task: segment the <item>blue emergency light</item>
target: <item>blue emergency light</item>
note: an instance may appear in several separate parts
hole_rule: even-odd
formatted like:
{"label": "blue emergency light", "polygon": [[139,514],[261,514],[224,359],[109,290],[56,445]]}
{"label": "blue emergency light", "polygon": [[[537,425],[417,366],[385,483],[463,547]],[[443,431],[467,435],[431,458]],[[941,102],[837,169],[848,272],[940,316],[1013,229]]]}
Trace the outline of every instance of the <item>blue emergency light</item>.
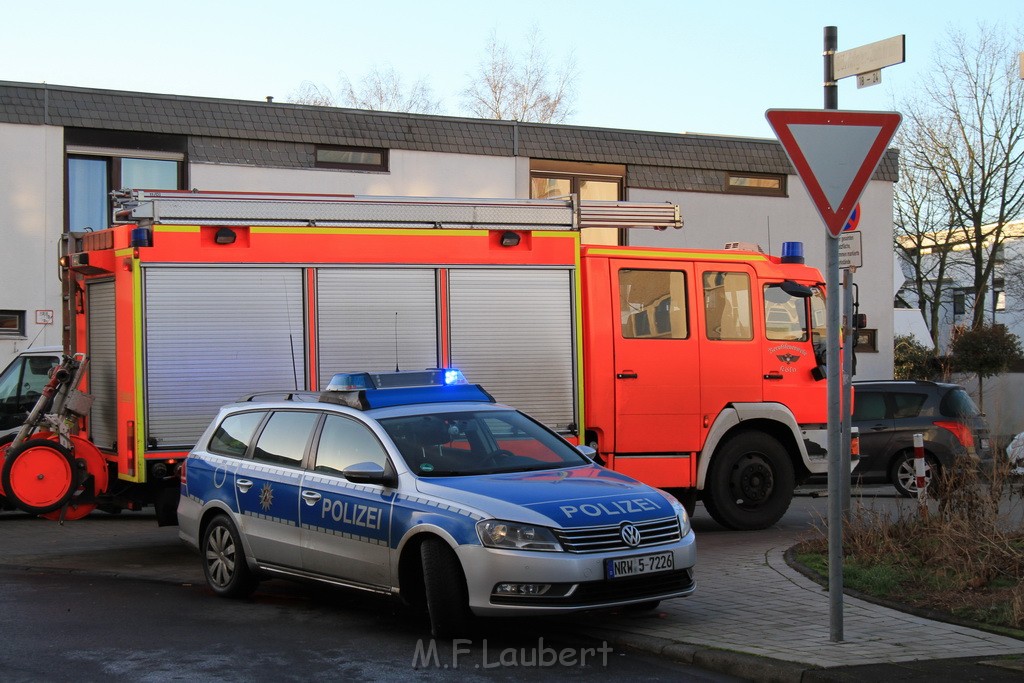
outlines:
{"label": "blue emergency light", "polygon": [[480,385],[470,384],[460,370],[452,368],[440,368],[421,371],[410,371],[371,373],[336,373],[322,395],[321,400],[338,403],[361,409],[435,402],[496,402]]}
{"label": "blue emergency light", "polygon": [[783,242],[782,249],[781,262],[786,263],[801,264],[805,263],[804,252],[804,246],[802,242]]}

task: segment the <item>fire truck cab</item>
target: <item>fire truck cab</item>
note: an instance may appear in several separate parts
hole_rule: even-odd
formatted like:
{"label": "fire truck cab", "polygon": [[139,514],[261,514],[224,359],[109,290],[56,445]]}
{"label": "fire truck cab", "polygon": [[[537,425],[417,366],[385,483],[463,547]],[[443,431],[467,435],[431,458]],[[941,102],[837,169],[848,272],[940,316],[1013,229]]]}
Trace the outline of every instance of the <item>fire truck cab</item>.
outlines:
{"label": "fire truck cab", "polygon": [[702,251],[612,247],[583,247],[585,372],[588,442],[602,454],[610,467],[675,493],[690,506],[697,491],[716,520],[732,528],[759,528],[775,523],[788,506],[794,482],[822,468],[827,417],[823,376],[825,304],[820,274],[794,255],[781,259],[750,250]]}

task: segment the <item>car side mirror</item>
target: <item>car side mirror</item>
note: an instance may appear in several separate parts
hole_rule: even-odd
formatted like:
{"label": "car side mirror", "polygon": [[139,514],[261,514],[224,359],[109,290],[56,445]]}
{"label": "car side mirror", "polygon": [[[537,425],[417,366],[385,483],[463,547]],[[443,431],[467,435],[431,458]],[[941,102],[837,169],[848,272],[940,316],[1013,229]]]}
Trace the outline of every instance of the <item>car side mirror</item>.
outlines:
{"label": "car side mirror", "polygon": [[342,475],[350,482],[364,484],[374,484],[392,488],[396,488],[398,481],[397,475],[389,462],[384,468],[379,463],[369,462],[353,464],[343,470]]}
{"label": "car side mirror", "polygon": [[789,280],[785,280],[778,285],[787,295],[797,298],[807,298],[811,297],[813,293],[810,287]]}
{"label": "car side mirror", "polygon": [[576,446],[577,451],[581,453],[585,457],[592,461],[597,461],[597,450],[590,446],[581,444],[581,445]]}

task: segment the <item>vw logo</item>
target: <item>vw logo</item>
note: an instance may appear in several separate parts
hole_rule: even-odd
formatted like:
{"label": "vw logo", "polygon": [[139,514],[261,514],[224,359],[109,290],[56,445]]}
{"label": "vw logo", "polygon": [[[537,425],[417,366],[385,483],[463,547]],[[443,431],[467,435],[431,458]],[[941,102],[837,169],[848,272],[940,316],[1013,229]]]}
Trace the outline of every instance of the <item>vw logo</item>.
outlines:
{"label": "vw logo", "polygon": [[628,523],[621,526],[620,533],[622,539],[629,547],[637,547],[641,541],[641,534],[638,528],[631,524]]}

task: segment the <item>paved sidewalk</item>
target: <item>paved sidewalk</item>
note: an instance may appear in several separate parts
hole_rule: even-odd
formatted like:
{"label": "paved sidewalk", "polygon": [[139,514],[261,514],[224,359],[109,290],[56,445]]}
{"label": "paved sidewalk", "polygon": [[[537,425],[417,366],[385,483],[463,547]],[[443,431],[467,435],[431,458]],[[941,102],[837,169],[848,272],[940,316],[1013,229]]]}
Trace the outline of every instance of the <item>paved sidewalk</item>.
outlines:
{"label": "paved sidewalk", "polygon": [[[698,591],[684,600],[663,603],[658,612],[644,615],[619,615],[602,621],[600,629],[587,629],[596,636],[754,680],[797,681],[833,679],[817,669],[965,658],[997,659],[1014,654],[1018,659],[1001,663],[1016,670],[991,667],[991,677],[1004,670],[1010,680],[1024,675],[1024,641],[916,616],[847,596],[843,597],[843,641],[830,641],[829,592],[787,565],[783,554],[795,542],[787,534],[771,531],[698,535]],[[957,662],[944,665],[941,680],[963,680],[954,671],[980,666],[975,662]],[[903,677],[895,666],[885,678]],[[878,680],[877,673],[869,678],[856,676],[848,680]],[[758,656],[736,658],[735,652]]]}
{"label": "paved sidewalk", "polygon": [[[818,502],[797,499],[792,512],[775,528],[757,532],[726,532],[715,526],[699,508],[695,523],[698,534],[697,592],[687,599],[664,602],[656,612],[574,616],[564,619],[566,626],[602,638],[617,647],[632,647],[753,681],[849,681],[898,679],[1013,681],[1024,679],[1024,641],[915,616],[844,595],[844,641],[830,642],[828,592],[787,565],[782,555],[805,534]],[[177,527],[158,528],[152,515],[95,516],[62,526],[15,513],[0,513],[0,566],[49,569],[187,584],[203,584],[199,560],[177,540]]]}

